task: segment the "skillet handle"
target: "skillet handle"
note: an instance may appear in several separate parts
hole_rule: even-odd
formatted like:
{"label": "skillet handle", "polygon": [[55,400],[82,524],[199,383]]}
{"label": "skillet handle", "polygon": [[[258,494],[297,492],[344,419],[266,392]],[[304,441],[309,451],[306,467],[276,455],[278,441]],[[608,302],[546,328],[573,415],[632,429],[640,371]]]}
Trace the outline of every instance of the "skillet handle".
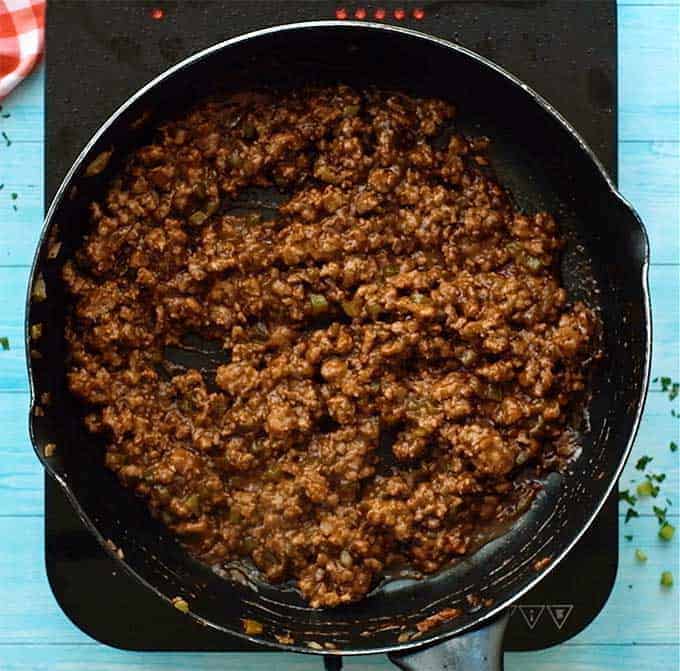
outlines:
{"label": "skillet handle", "polygon": [[397,666],[405,671],[503,671],[503,638],[509,619],[510,611],[506,610],[499,617],[482,627],[425,648],[410,650],[403,653],[395,652],[389,653],[388,657]]}

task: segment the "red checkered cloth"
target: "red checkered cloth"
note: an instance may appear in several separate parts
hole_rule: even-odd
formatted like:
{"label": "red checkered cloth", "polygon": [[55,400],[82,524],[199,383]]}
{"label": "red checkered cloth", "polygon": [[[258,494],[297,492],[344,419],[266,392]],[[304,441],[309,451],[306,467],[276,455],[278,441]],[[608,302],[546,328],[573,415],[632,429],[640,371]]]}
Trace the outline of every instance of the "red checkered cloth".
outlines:
{"label": "red checkered cloth", "polygon": [[42,56],[44,46],[45,0],[0,0],[0,101],[28,75]]}

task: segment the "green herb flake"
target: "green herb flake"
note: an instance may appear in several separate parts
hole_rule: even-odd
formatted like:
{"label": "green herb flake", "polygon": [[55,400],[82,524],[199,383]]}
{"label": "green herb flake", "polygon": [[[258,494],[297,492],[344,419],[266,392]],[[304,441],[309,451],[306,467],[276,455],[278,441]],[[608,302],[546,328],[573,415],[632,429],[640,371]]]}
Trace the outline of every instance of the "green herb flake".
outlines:
{"label": "green herb flake", "polygon": [[653,511],[660,525],[666,524],[667,508],[661,508],[653,505]]}
{"label": "green herb flake", "polygon": [[671,377],[665,376],[661,376],[663,377],[654,378],[653,383],[659,382],[661,387],[661,391],[668,394],[669,401],[672,401],[680,395],[680,382],[674,382]]}
{"label": "green herb flake", "polygon": [[651,457],[646,455],[638,459],[638,460],[635,467],[637,470],[644,470],[648,464],[652,461],[653,461],[653,457]]}
{"label": "green herb flake", "polygon": [[661,539],[667,542],[671,541],[674,535],[675,531],[675,527],[667,522],[665,522],[659,530],[658,534]]}
{"label": "green herb flake", "polygon": [[624,536],[625,540],[630,542],[631,541],[633,540],[633,535],[627,534],[625,535]]}
{"label": "green herb flake", "polygon": [[664,473],[660,474],[648,474],[645,476],[649,481],[661,483],[662,482],[666,479],[666,475],[667,474]]}
{"label": "green herb flake", "polygon": [[359,113],[360,109],[359,105],[348,105],[343,108],[343,116],[347,118],[350,117],[356,117]]}
{"label": "green herb flake", "polygon": [[17,200],[18,198],[18,194],[15,192],[14,191],[11,195],[11,199],[13,200]]}
{"label": "green herb flake", "polygon": [[10,138],[8,136],[5,131],[2,131],[2,136],[5,141],[7,147],[11,146],[12,142]]}
{"label": "green herb flake", "polygon": [[205,212],[198,210],[192,214],[189,218],[189,223],[193,226],[199,226],[203,224],[208,217],[208,216]]}
{"label": "green herb flake", "polygon": [[2,336],[4,337],[0,337],[0,345],[2,348],[2,350],[6,351],[10,349],[10,343],[8,337]]}
{"label": "green herb flake", "polygon": [[327,311],[329,306],[327,300],[324,295],[318,294],[310,294],[309,299],[311,306],[312,312],[317,315],[323,313]]}
{"label": "green herb flake", "polygon": [[628,489],[619,492],[619,501],[624,501],[631,506],[635,505],[637,501],[636,497],[630,494]]}
{"label": "green herb flake", "polygon": [[640,549],[636,549],[635,552],[635,557],[639,562],[643,562],[647,561],[648,557],[646,553],[642,550]]}
{"label": "green herb flake", "polygon": [[631,508],[630,507],[627,511],[625,518],[625,522],[623,523],[627,523],[631,520],[630,519],[639,517],[639,513],[635,510]]}
{"label": "green herb flake", "polygon": [[669,571],[665,571],[661,573],[660,584],[664,587],[669,588],[673,586],[673,574]]}
{"label": "green herb flake", "polygon": [[675,452],[678,450],[678,446],[676,442],[672,441],[671,441],[669,445],[669,448],[671,452]]}

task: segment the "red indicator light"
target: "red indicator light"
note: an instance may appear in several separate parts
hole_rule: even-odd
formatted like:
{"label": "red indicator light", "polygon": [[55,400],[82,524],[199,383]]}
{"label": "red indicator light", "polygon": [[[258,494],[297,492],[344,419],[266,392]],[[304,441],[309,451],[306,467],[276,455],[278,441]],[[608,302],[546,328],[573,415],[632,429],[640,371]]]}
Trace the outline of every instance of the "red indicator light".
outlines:
{"label": "red indicator light", "polygon": [[365,8],[361,7],[360,7],[355,10],[355,14],[354,15],[356,19],[360,20],[364,20],[367,16],[367,12]]}
{"label": "red indicator light", "polygon": [[412,15],[415,20],[422,20],[425,16],[425,12],[423,8],[414,8],[412,11]]}
{"label": "red indicator light", "polygon": [[377,20],[384,20],[386,16],[386,10],[383,8],[376,8],[374,12],[374,18]]}
{"label": "red indicator light", "polygon": [[336,9],[335,13],[336,19],[341,20],[345,20],[348,18],[348,14],[346,9],[343,7],[341,7]]}
{"label": "red indicator light", "polygon": [[400,21],[404,20],[406,16],[406,11],[402,8],[398,8],[394,10],[394,18],[399,21]]}
{"label": "red indicator light", "polygon": [[162,20],[164,17],[164,11],[162,8],[156,7],[158,8],[153,8],[150,13],[151,18],[155,20]]}

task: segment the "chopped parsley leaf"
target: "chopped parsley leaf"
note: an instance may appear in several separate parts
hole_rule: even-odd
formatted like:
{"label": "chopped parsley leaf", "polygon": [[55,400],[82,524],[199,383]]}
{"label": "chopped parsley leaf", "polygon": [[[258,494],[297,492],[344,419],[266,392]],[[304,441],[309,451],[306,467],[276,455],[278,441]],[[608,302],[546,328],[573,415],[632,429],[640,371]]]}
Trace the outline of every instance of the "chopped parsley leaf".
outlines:
{"label": "chopped parsley leaf", "polygon": [[653,457],[651,457],[646,455],[638,459],[638,460],[635,467],[637,470],[644,470],[649,463],[653,460]]}
{"label": "chopped parsley leaf", "polygon": [[653,511],[660,525],[666,524],[667,508],[660,508],[656,506],[653,506]]}
{"label": "chopped parsley leaf", "polygon": [[627,534],[628,535],[624,535],[625,540],[628,541],[632,541],[633,539],[633,535]]}
{"label": "chopped parsley leaf", "polygon": [[630,494],[628,490],[624,490],[619,492],[619,500],[627,503],[631,506],[635,505],[637,501],[636,497]]}
{"label": "chopped parsley leaf", "polygon": [[7,147],[11,146],[12,142],[11,140],[3,130],[1,134],[5,141]]}
{"label": "chopped parsley leaf", "polygon": [[660,474],[648,474],[645,476],[648,480],[657,482],[661,483],[662,482],[666,479],[666,475],[667,474],[664,473]]}
{"label": "chopped parsley leaf", "polygon": [[671,452],[675,452],[678,450],[678,446],[676,442],[672,441],[671,441],[669,445],[670,450]]}
{"label": "chopped parsley leaf", "polygon": [[0,345],[4,351],[6,351],[10,349],[10,343],[8,337],[0,337]]}
{"label": "chopped parsley leaf", "polygon": [[658,378],[654,378],[653,383],[660,382],[662,392],[668,393],[668,397],[671,402],[680,395],[680,383],[676,382],[673,382],[672,378],[665,376]]}
{"label": "chopped parsley leaf", "polygon": [[634,518],[639,517],[639,516],[638,512],[631,508],[630,507],[627,511],[625,518],[625,523],[628,523],[630,519]]}

